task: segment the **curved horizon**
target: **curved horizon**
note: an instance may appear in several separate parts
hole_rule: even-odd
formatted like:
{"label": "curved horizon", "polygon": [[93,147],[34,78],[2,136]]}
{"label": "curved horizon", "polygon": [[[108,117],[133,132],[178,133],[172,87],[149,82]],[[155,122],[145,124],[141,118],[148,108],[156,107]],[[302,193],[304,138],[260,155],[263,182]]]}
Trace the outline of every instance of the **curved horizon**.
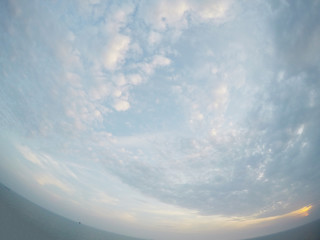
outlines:
{"label": "curved horizon", "polygon": [[72,0],[67,2],[4,0],[0,5],[0,181],[31,201],[53,212],[73,220],[104,230],[141,238],[164,239],[209,239],[214,236],[224,240],[244,238],[282,231],[320,218],[319,203],[320,164],[319,160],[320,120],[320,28],[320,1],[247,1],[220,0],[128,1]]}

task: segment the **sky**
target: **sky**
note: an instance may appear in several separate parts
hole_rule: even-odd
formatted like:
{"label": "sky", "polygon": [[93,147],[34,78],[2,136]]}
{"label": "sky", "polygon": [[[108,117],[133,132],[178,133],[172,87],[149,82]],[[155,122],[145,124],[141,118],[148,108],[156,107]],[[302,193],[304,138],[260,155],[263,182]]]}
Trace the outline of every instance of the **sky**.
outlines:
{"label": "sky", "polygon": [[320,1],[275,0],[267,1],[199,1],[193,0],[133,1],[73,0],[68,1],[14,0],[2,0],[0,7],[0,181],[34,202],[66,217],[101,229],[143,238],[162,239],[210,239],[214,236],[222,240],[237,239],[275,232],[319,218],[320,188],[320,81]]}

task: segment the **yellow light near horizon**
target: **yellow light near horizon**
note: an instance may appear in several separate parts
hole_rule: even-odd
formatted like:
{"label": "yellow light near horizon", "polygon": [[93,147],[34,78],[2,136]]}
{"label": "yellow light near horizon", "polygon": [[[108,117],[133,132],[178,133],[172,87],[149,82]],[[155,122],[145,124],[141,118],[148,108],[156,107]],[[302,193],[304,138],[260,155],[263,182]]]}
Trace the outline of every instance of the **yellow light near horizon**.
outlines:
{"label": "yellow light near horizon", "polygon": [[252,225],[264,223],[287,218],[294,217],[305,217],[309,215],[309,213],[313,206],[312,205],[308,205],[301,208],[285,214],[274,216],[262,218],[255,218],[243,219],[240,221],[234,221],[234,224],[242,228],[242,227],[246,227]]}
{"label": "yellow light near horizon", "polygon": [[[245,228],[265,223],[270,224],[274,224],[278,221],[288,219],[305,217],[309,215],[309,213],[313,206],[312,205],[308,205],[303,207],[285,214],[267,217],[262,218],[258,218],[255,216],[239,218],[231,218],[219,216],[203,216],[199,215],[195,212],[188,212],[180,211],[182,212],[170,211],[162,211],[156,212],[166,217],[162,222],[162,226],[171,226],[171,231],[182,232],[194,232],[214,231],[218,229],[238,229]],[[174,216],[177,218],[172,218]]]}
{"label": "yellow light near horizon", "polygon": [[307,216],[309,215],[309,211],[312,209],[312,205],[307,205],[309,206],[306,206],[290,213],[294,214],[292,215],[298,215]]}

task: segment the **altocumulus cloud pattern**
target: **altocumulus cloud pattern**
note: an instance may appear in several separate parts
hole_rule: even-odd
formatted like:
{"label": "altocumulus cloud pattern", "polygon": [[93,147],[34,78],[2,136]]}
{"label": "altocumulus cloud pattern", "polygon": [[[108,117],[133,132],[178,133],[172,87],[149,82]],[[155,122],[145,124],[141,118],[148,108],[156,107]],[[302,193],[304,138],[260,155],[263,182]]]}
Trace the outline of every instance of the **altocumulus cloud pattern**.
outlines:
{"label": "altocumulus cloud pattern", "polygon": [[[96,0],[76,1],[11,1],[0,2],[0,85],[1,172],[5,172],[0,179],[20,186],[28,178],[28,187],[41,196],[53,194],[61,203],[65,202],[76,208],[90,208],[92,216],[100,216],[102,211],[105,218],[116,226],[128,225],[149,228],[155,227],[158,232],[167,227],[189,229],[194,226],[208,228],[208,222],[241,221],[285,215],[306,206],[319,205],[320,157],[320,81],[320,1],[102,1]],[[74,213],[61,210],[63,214],[75,217]]]}

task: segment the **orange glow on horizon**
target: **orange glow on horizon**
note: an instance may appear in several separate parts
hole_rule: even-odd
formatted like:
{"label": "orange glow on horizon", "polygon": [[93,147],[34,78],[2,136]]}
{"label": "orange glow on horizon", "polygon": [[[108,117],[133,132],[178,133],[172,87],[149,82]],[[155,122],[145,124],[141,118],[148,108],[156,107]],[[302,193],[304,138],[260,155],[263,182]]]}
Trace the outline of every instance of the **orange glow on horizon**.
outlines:
{"label": "orange glow on horizon", "polygon": [[238,222],[239,226],[240,227],[244,227],[250,225],[258,224],[262,223],[269,222],[276,220],[293,217],[305,217],[309,215],[309,213],[313,206],[311,204],[301,208],[288,213],[276,216],[267,217],[263,218],[258,218],[244,219],[243,218],[241,222]]}
{"label": "orange glow on horizon", "polygon": [[303,207],[295,211],[291,212],[292,215],[298,215],[307,216],[309,215],[309,211],[312,209],[312,205],[308,205],[308,206]]}

